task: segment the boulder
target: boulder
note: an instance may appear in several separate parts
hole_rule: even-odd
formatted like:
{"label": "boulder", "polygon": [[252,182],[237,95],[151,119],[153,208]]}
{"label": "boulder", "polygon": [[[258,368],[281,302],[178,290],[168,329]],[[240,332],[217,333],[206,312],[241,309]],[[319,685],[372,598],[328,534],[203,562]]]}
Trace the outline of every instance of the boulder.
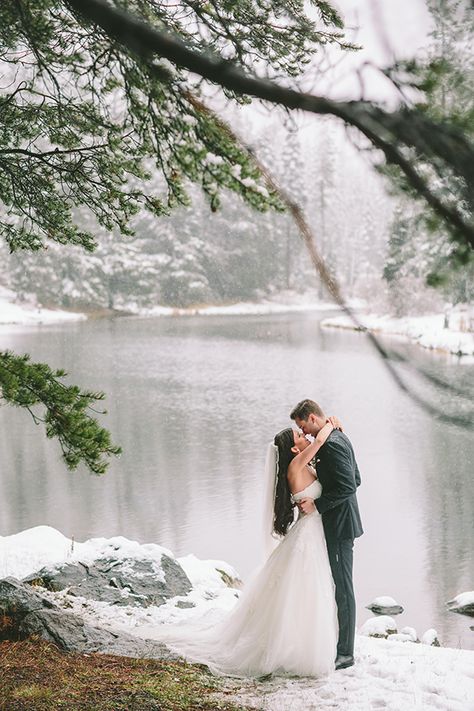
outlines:
{"label": "boulder", "polygon": [[235,575],[231,575],[226,571],[217,567],[215,569],[219,574],[223,582],[226,586],[230,588],[241,589],[243,588],[243,583],[241,579]]}
{"label": "boulder", "polygon": [[389,631],[387,631],[390,636],[390,641],[397,641],[406,642],[419,643],[416,630],[411,627],[404,627],[400,632],[396,633],[392,633]]}
{"label": "boulder", "polygon": [[177,561],[163,554],[159,568],[153,560],[130,558],[99,558],[90,563],[80,562],[66,563],[54,569],[44,568],[34,574],[24,578],[23,582],[42,587],[55,592],[67,589],[68,594],[118,605],[127,605],[147,607],[151,605],[161,605],[174,596],[185,596],[191,591],[192,585],[188,577]]}
{"label": "boulder", "polygon": [[361,635],[379,638],[387,638],[389,635],[397,634],[397,626],[394,620],[388,616],[376,616],[368,619],[362,626],[359,631]]}
{"label": "boulder", "polygon": [[366,608],[370,610],[376,614],[385,615],[396,615],[401,614],[405,609],[395,601],[392,597],[386,596],[381,596],[374,599]]}
{"label": "boulder", "polygon": [[54,609],[55,605],[38,591],[34,590],[12,577],[7,577],[0,581],[0,614],[4,617],[8,617],[14,613],[20,616],[23,616],[31,612],[44,609]]}
{"label": "boulder", "polygon": [[3,622],[0,628],[0,638],[17,640],[36,635],[54,643],[62,649],[84,653],[96,652],[134,657],[143,657],[169,660],[178,659],[177,655],[173,653],[163,644],[154,640],[142,639],[123,632],[114,632],[85,623],[80,617],[55,605],[38,591],[12,577],[0,580],[0,614]]}
{"label": "boulder", "polygon": [[178,558],[177,561],[182,567],[188,576],[195,588],[202,588],[219,590],[224,586],[238,590],[243,587],[243,583],[234,568],[224,561],[220,560],[201,560],[191,553],[185,556]]}
{"label": "boulder", "polygon": [[408,626],[404,627],[401,631],[401,635],[402,634],[409,636],[413,642],[419,642],[416,629]]}
{"label": "boulder", "polygon": [[186,609],[196,607],[195,603],[191,601],[187,601],[179,600],[176,603],[176,607],[180,608],[181,609]]}
{"label": "boulder", "polygon": [[429,628],[422,636],[421,639],[421,643],[430,646],[440,647],[441,645],[439,640],[437,631],[433,628]]}
{"label": "boulder", "polygon": [[474,618],[474,591],[470,591],[468,592],[462,593],[446,603],[450,611],[469,616]]}

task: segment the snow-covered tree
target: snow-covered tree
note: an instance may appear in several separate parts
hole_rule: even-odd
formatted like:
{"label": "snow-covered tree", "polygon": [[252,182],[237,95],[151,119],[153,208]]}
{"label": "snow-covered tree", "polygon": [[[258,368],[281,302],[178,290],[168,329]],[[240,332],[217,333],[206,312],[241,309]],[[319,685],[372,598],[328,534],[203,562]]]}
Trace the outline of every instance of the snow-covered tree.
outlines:
{"label": "snow-covered tree", "polygon": [[[439,288],[440,292],[451,303],[474,300],[474,261],[472,249],[468,245],[462,246],[454,244],[445,226],[420,201],[409,204],[403,196],[400,203],[403,215],[394,221],[390,248],[384,274],[390,289],[397,295],[405,290],[397,282],[398,277],[394,275],[394,259],[398,265],[398,273],[406,285],[411,280],[416,287],[413,291],[413,300],[407,299],[405,308],[416,308],[419,301],[425,302],[430,299],[422,282]],[[431,35],[432,41],[427,53],[425,84],[429,94],[429,113],[440,120],[453,115],[458,126],[474,139],[474,14],[467,0],[428,0],[427,4],[434,23]],[[455,194],[456,184],[449,172],[441,173],[431,174],[430,179],[440,194],[451,200]],[[474,196],[465,196],[462,207],[466,215],[474,212]],[[406,232],[407,242],[402,249],[398,243],[401,238],[400,230]],[[438,299],[437,294],[432,294],[433,301]],[[395,301],[400,305],[400,300],[398,295]]]}

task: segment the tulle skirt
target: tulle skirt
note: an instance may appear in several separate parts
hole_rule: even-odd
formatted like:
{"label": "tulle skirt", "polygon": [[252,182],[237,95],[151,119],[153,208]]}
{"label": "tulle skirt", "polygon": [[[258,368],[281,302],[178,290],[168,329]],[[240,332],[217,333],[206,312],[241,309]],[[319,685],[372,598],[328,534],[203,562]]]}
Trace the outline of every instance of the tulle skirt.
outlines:
{"label": "tulle skirt", "polygon": [[214,674],[242,677],[252,677],[270,674],[321,677],[333,671],[336,654],[338,630],[334,585],[329,563],[321,517],[318,511],[301,517],[246,586],[234,609],[213,627],[164,625],[153,630],[153,636],[190,661],[206,664]]}

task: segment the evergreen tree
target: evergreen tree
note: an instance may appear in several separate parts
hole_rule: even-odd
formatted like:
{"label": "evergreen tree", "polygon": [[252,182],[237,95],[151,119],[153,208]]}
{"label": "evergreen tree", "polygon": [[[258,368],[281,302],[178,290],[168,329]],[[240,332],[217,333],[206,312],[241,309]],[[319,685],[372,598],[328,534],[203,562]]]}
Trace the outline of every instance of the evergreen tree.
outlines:
{"label": "evergreen tree", "polygon": [[406,309],[411,303],[412,291],[407,289],[407,277],[406,264],[414,257],[414,247],[410,232],[411,230],[410,219],[406,211],[406,206],[398,205],[394,213],[390,235],[386,262],[383,271],[383,275],[389,286],[390,301],[395,314],[398,318],[404,314]]}
{"label": "evergreen tree", "polygon": [[[177,206],[190,204],[186,183],[199,184],[213,212],[218,208],[222,188],[238,193],[253,209],[281,208],[277,197],[266,190],[259,172],[246,152],[237,145],[225,126],[200,104],[199,86],[186,71],[168,66],[144,53],[131,52],[100,29],[92,31],[81,15],[64,0],[6,0],[0,4],[0,58],[3,79],[0,94],[0,200],[5,208],[0,220],[0,235],[12,250],[38,250],[51,243],[77,245],[91,252],[97,245],[96,232],[89,226],[97,223],[109,234],[116,230],[126,236],[132,235],[131,220],[142,208],[159,217]],[[319,46],[334,41],[344,45],[339,14],[324,0],[313,1],[318,19],[310,19],[302,4],[274,0],[266,5],[250,0],[243,4],[159,3],[149,0],[119,0],[111,5],[136,13],[151,26],[168,28],[197,50],[215,52],[247,69],[260,62],[271,76],[295,77]],[[68,466],[75,467],[82,459],[94,471],[102,471],[106,465],[103,455],[114,453],[107,434],[90,414],[95,395],[64,386],[61,373],[6,352],[0,355],[1,399],[26,408],[43,405],[44,417],[33,413],[37,421],[44,419],[48,435],[59,437]],[[109,306],[116,304],[117,278],[128,279],[132,246],[124,242],[122,252],[106,270]],[[199,267],[173,244],[182,269],[191,269],[193,289],[200,292],[205,285]],[[74,294],[74,281],[65,259],[57,280],[58,289],[66,283]],[[77,219],[76,208],[89,211],[91,218],[85,222]],[[271,21],[281,14],[285,22]],[[150,178],[157,173],[159,186]]]}
{"label": "evergreen tree", "polygon": [[[474,34],[474,14],[466,0],[428,0],[428,7],[434,23],[425,71],[424,85],[430,100],[427,110],[435,119],[444,120],[450,117],[469,137],[474,138],[474,54],[472,50]],[[393,252],[400,237],[400,229],[407,230],[408,241],[397,257],[399,265],[398,273],[406,279],[411,275],[413,281],[423,291],[422,279],[430,286],[441,287],[441,293],[449,300],[456,303],[460,300],[473,300],[474,289],[470,287],[474,273],[474,262],[472,248],[453,245],[450,235],[445,225],[419,202],[413,202],[410,206],[403,197],[400,203],[405,216],[393,222],[393,237],[384,274],[390,289],[399,294],[401,290],[393,277]],[[447,171],[439,172],[430,176],[438,191],[451,201],[456,194],[458,183]],[[465,193],[463,207],[466,215],[474,211],[474,197]],[[417,299],[405,301],[405,308],[416,308]],[[419,290],[417,298],[427,298]]]}
{"label": "evergreen tree", "polygon": [[[306,203],[306,195],[304,189],[304,167],[297,125],[293,124],[288,127],[283,145],[280,183],[291,200],[304,210]],[[284,266],[284,285],[287,290],[294,286],[292,279],[299,253],[298,246],[300,238],[295,224],[290,215],[284,215],[285,233],[286,233],[282,251],[282,258]]]}

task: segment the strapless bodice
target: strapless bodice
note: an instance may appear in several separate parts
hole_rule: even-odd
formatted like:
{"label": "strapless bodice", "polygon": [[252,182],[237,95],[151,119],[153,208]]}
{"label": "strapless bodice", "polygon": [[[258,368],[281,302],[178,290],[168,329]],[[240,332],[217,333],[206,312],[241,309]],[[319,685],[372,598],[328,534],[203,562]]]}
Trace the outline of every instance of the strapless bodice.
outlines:
{"label": "strapless bodice", "polygon": [[314,481],[302,490],[291,495],[292,501],[297,502],[305,498],[310,498],[315,499],[320,497],[322,492],[322,487],[319,481],[315,479]]}

